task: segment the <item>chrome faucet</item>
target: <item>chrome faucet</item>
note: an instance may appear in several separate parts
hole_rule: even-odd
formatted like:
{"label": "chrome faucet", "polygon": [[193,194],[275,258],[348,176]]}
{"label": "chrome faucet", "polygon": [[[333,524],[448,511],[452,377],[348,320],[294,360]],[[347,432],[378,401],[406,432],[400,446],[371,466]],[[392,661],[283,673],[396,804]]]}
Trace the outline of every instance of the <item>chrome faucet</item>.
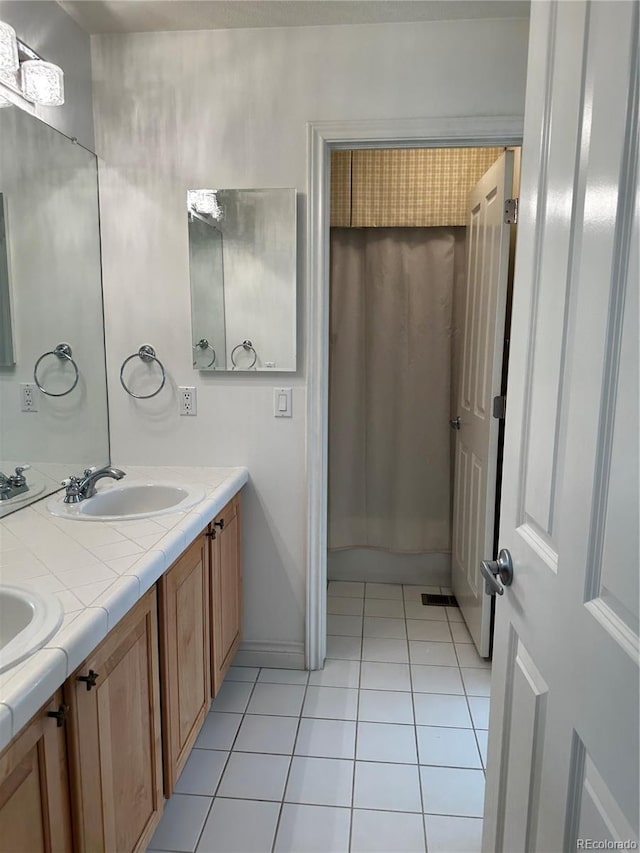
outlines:
{"label": "chrome faucet", "polygon": [[8,476],[0,471],[0,501],[8,500],[22,493],[26,492],[29,488],[26,482],[23,472],[29,469],[29,464],[16,467],[14,474]]}
{"label": "chrome faucet", "polygon": [[108,477],[117,480],[122,479],[126,474],[122,470],[108,466],[100,469],[90,468],[84,470],[83,478],[72,476],[61,482],[66,488],[64,503],[78,503],[88,498],[93,497],[96,493],[96,489],[95,485],[99,479]]}

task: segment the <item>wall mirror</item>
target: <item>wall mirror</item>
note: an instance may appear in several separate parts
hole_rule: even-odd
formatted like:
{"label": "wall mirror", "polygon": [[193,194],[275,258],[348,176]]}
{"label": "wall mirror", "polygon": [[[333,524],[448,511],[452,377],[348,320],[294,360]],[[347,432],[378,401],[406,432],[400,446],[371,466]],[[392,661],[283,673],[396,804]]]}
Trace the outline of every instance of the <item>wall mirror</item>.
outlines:
{"label": "wall mirror", "polygon": [[[0,472],[0,517],[58,490],[62,478],[92,465],[102,466],[109,463],[109,447],[98,206],[97,163],[95,155],[28,113],[12,106],[0,109],[0,336]],[[7,485],[6,479],[15,475],[15,468],[26,466],[24,488]]]}
{"label": "wall mirror", "polygon": [[187,196],[192,329],[192,361],[195,369],[206,371],[296,371],[296,193],[294,189],[195,189],[188,191]]}

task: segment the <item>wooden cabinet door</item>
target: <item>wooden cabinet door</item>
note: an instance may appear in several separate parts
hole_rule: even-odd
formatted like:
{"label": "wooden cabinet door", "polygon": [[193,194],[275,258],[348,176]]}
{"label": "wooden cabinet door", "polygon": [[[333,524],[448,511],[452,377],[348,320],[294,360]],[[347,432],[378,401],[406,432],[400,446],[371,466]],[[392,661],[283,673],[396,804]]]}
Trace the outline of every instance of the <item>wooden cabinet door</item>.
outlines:
{"label": "wooden cabinet door", "polygon": [[71,708],[68,731],[76,850],[91,853],[128,853],[132,851],[144,851],[162,814],[163,807],[156,591],[154,586],[132,609],[110,633],[95,651],[65,684],[65,695]]}
{"label": "wooden cabinet door", "polygon": [[241,517],[240,498],[237,494],[211,524],[211,533],[216,537],[211,539],[211,639],[212,679],[213,695],[216,695],[241,641],[243,592],[242,587],[241,556]]}
{"label": "wooden cabinet door", "polygon": [[58,727],[56,719],[47,715],[56,713],[62,705],[62,694],[59,690],[49,704],[42,709],[0,755],[0,852],[5,853],[68,853],[72,848],[72,836],[66,751],[65,726]]}
{"label": "wooden cabinet door", "polygon": [[191,750],[208,711],[211,699],[210,672],[209,605],[209,579],[208,540],[203,533],[159,580],[161,675],[163,711],[164,795],[169,797]]}

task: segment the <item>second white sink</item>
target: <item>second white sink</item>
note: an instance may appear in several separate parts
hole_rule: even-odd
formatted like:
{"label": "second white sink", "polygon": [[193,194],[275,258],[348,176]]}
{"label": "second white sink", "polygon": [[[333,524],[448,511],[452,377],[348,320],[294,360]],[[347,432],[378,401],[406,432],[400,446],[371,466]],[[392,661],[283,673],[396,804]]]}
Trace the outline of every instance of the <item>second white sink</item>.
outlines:
{"label": "second white sink", "polygon": [[63,618],[63,607],[55,595],[37,592],[10,585],[2,584],[0,588],[0,673],[18,663],[43,646],[59,627]]}
{"label": "second white sink", "polygon": [[62,496],[48,503],[48,510],[54,515],[75,520],[94,521],[122,521],[140,519],[169,513],[182,512],[192,508],[204,498],[205,494],[203,487],[181,486],[164,483],[130,483],[105,489],[77,504],[65,504]]}

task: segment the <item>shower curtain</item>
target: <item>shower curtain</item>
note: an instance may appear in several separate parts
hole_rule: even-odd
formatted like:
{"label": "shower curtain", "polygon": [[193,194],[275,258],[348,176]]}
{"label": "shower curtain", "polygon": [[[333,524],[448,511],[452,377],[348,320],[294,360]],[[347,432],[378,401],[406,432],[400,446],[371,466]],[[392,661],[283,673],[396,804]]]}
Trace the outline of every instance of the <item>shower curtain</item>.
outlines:
{"label": "shower curtain", "polygon": [[454,281],[464,263],[464,228],[437,227],[429,228],[331,228],[331,288],[328,536],[330,549],[373,548],[399,553],[449,552],[451,483],[450,433],[451,342]]}

